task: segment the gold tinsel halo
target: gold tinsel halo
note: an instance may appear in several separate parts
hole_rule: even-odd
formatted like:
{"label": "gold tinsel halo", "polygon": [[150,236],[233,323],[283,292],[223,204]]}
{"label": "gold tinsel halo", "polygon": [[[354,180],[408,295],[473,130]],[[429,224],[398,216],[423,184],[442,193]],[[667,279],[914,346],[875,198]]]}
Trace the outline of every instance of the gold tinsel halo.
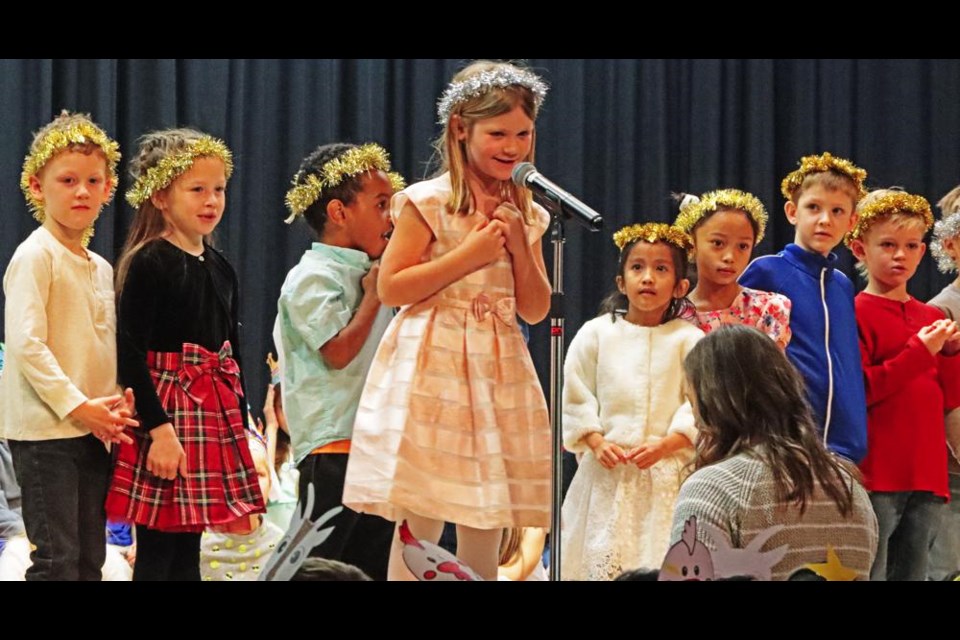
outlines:
{"label": "gold tinsel halo", "polygon": [[903,192],[894,192],[880,197],[859,209],[857,213],[857,221],[854,227],[846,236],[844,240],[848,247],[853,240],[862,238],[865,232],[875,223],[883,218],[897,213],[919,217],[923,220],[926,232],[935,224],[931,206],[924,197]]}
{"label": "gold tinsel halo", "polygon": [[735,189],[724,189],[713,191],[703,194],[698,202],[682,207],[673,225],[687,233],[691,234],[696,224],[706,216],[718,211],[732,209],[742,211],[748,215],[757,223],[758,231],[755,244],[760,242],[763,238],[768,218],[766,211],[760,200],[750,193]]}
{"label": "gold tinsel halo", "polygon": [[[95,144],[100,148],[106,158],[108,175],[111,182],[111,189],[105,204],[109,203],[113,196],[118,183],[116,169],[121,157],[118,143],[108,137],[104,131],[91,122],[78,122],[66,127],[52,129],[32,144],[29,153],[24,160],[20,182],[20,187],[34,218],[42,224],[45,219],[43,202],[33,196],[30,190],[30,177],[35,176],[54,155],[74,145]],[[92,226],[84,237],[84,247],[88,243],[93,234]]]}
{"label": "gold tinsel halo", "polygon": [[686,251],[692,248],[692,242],[688,234],[676,226],[657,222],[628,225],[613,234],[613,241],[620,251],[623,251],[624,247],[633,242],[640,240],[650,243],[661,241],[666,242]]}
{"label": "gold tinsel halo", "polygon": [[224,142],[209,135],[205,135],[190,142],[185,148],[162,159],[155,165],[139,176],[132,187],[126,192],[126,199],[133,208],[138,208],[156,192],[169,186],[174,180],[192,167],[198,157],[216,157],[224,163],[226,179],[231,176],[233,169],[232,154]]}
{"label": "gold tinsel halo", "polygon": [[286,193],[285,202],[290,214],[284,222],[291,223],[308,208],[319,199],[323,191],[340,185],[345,179],[371,171],[384,171],[387,175],[395,192],[405,188],[404,178],[399,174],[390,171],[389,154],[380,146],[374,143],[369,143],[351,149],[324,164],[319,175],[311,173],[304,178],[302,172],[297,172],[292,181],[293,187]]}
{"label": "gold tinsel halo", "polygon": [[828,151],[819,156],[814,155],[802,157],[799,163],[801,167],[787,175],[781,183],[781,192],[786,199],[790,200],[794,191],[802,186],[803,181],[808,175],[832,170],[847,176],[855,183],[858,191],[858,200],[868,195],[864,184],[867,174],[866,170],[858,167],[848,160],[832,156]]}

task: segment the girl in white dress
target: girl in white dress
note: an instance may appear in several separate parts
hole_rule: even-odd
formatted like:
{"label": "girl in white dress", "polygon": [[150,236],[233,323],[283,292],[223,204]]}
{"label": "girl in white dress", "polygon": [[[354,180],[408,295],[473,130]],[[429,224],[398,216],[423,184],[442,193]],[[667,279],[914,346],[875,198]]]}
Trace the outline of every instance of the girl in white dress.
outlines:
{"label": "girl in white dress", "polygon": [[671,520],[684,466],[691,460],[696,431],[691,407],[684,397],[682,362],[704,333],[685,319],[695,312],[686,295],[690,283],[685,277],[690,238],[678,228],[661,223],[628,226],[613,235],[620,254],[616,291],[604,301],[600,316],[584,324],[570,345],[564,367],[563,416],[564,447],[583,455],[562,507],[561,576],[563,580],[611,580],[627,569],[659,567],[669,546]]}

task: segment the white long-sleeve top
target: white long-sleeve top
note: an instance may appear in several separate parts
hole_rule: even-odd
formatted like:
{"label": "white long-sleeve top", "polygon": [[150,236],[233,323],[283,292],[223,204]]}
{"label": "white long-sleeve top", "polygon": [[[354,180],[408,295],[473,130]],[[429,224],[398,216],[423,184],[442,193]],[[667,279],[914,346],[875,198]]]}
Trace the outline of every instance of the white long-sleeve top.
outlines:
{"label": "white long-sleeve top", "polygon": [[30,441],[79,437],[90,431],[67,415],[88,399],[116,393],[116,319],[112,268],[106,260],[88,249],[86,258],[72,253],[44,227],[38,227],[15,251],[4,276],[6,362],[0,381],[0,437]]}
{"label": "white long-sleeve top", "polygon": [[605,439],[624,448],[655,441],[673,433],[681,433],[694,443],[696,431],[692,410],[683,393],[683,360],[704,333],[686,320],[676,319],[655,327],[643,327],[627,321],[620,316],[614,321],[606,314],[585,323],[572,341],[564,364],[563,423],[564,446],[575,453],[590,450],[582,439],[591,432],[603,433]]}

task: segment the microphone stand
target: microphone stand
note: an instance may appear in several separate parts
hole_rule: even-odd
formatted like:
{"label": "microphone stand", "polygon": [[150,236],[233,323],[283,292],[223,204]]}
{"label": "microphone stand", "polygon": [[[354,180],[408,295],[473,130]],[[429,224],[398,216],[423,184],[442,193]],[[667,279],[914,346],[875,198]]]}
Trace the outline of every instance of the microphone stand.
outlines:
{"label": "microphone stand", "polygon": [[552,514],[550,534],[550,556],[549,579],[553,581],[560,581],[561,545],[560,539],[563,468],[562,406],[565,302],[563,287],[563,253],[565,240],[562,204],[560,198],[549,192],[550,200],[554,205],[551,209],[552,218],[551,231],[551,241],[553,245],[553,265],[550,313],[550,390],[549,407],[553,439],[552,462]]}

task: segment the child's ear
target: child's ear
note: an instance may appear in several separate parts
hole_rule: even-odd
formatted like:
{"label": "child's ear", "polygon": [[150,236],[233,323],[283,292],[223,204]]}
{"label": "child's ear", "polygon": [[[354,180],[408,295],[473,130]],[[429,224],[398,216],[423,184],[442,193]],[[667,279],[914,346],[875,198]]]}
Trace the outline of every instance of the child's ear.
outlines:
{"label": "child's ear", "polygon": [[920,244],[920,257],[922,257],[926,252],[927,247],[926,243],[922,242]]}
{"label": "child's ear", "polygon": [[848,229],[848,231],[852,230],[856,225],[858,218],[858,213],[856,209],[854,209],[852,215],[851,213]]}
{"label": "child's ear", "polygon": [[851,241],[850,248],[851,252],[859,261],[863,262],[865,257],[865,248],[861,239],[858,238]]}
{"label": "child's ear", "polygon": [[346,217],[344,203],[340,200],[335,198],[329,201],[326,208],[327,216],[328,221],[340,226],[344,225]]}
{"label": "child's ear", "polygon": [[43,201],[43,194],[41,184],[39,178],[35,175],[31,175],[29,178],[29,187],[31,194],[34,198],[38,200]]}
{"label": "child's ear", "polygon": [[451,128],[455,135],[458,141],[464,141],[467,136],[467,129],[458,113],[451,116]]}
{"label": "child's ear", "polygon": [[162,212],[166,209],[167,205],[168,194],[167,189],[162,189],[151,194],[150,199],[152,205]]}
{"label": "child's ear", "polygon": [[787,200],[784,205],[784,210],[787,218],[791,225],[796,226],[797,222],[797,205],[791,200]]}
{"label": "child's ear", "polygon": [[689,279],[683,278],[677,282],[674,292],[674,298],[682,298],[686,296],[688,292],[690,287],[690,283]]}
{"label": "child's ear", "polygon": [[626,295],[623,276],[617,275],[615,279],[618,291],[622,294]]}

